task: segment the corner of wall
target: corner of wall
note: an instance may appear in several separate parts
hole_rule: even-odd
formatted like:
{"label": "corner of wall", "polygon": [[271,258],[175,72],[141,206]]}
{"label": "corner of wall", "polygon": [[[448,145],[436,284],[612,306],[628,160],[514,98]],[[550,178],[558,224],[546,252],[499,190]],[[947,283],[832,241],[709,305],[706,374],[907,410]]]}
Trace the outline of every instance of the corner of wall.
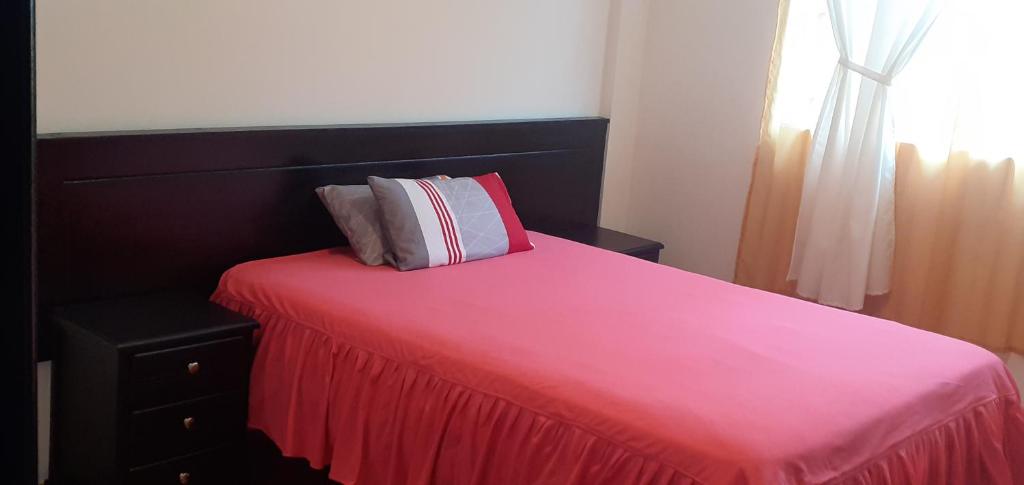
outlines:
{"label": "corner of wall", "polygon": [[635,156],[638,114],[648,15],[651,0],[611,0],[608,18],[608,28],[601,96],[600,114],[610,119],[607,141],[600,222],[602,226],[628,231],[633,229],[630,223],[631,189],[636,160]]}

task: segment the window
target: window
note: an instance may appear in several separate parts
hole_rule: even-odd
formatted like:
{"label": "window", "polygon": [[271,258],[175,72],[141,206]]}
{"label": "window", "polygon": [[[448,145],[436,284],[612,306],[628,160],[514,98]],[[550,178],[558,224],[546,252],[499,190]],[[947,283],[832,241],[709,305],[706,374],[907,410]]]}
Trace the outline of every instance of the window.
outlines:
{"label": "window", "polygon": [[[951,151],[966,151],[974,159],[994,163],[1013,158],[1018,162],[1024,158],[1024,41],[1018,31],[1024,19],[1024,0],[950,0],[907,68],[895,78],[891,92],[897,140],[915,145],[925,160],[932,163],[944,162]],[[773,109],[773,131],[785,126],[802,130],[815,128],[822,101],[838,58],[825,0],[790,0],[777,88]]]}

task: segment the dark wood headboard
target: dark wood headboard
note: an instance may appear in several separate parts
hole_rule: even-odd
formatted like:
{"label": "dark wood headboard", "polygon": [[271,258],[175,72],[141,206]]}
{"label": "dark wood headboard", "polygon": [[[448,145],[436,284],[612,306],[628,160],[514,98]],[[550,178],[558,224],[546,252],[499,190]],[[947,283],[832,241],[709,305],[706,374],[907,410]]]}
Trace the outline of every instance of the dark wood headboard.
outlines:
{"label": "dark wood headboard", "polygon": [[528,228],[564,224],[595,224],[597,220],[608,119],[580,118],[489,122],[214,129],[43,135],[38,139],[38,284],[41,307],[172,288],[212,289],[223,270],[244,261],[340,245],[344,242],[312,189],[323,184],[362,184],[368,175],[418,177],[439,174],[462,176],[498,171],[505,180],[518,213]]}

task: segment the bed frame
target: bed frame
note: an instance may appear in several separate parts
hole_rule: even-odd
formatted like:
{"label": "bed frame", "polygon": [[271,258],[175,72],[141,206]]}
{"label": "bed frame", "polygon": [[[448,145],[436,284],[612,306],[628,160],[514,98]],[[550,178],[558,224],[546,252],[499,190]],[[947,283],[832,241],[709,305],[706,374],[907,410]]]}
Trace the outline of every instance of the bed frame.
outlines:
{"label": "bed frame", "polygon": [[[46,361],[50,354],[48,311],[52,306],[169,289],[213,290],[221,272],[240,262],[341,245],[345,243],[312,190],[324,184],[363,184],[368,174],[388,177],[463,176],[499,171],[504,181],[526,228],[547,230],[597,224],[608,120],[600,117],[453,123],[273,127],[60,134],[40,136],[37,144],[38,244],[39,358]],[[293,484],[303,481],[288,471],[301,472],[300,467],[292,464],[259,472],[264,477],[283,473]],[[319,484],[323,474],[306,475]]]}

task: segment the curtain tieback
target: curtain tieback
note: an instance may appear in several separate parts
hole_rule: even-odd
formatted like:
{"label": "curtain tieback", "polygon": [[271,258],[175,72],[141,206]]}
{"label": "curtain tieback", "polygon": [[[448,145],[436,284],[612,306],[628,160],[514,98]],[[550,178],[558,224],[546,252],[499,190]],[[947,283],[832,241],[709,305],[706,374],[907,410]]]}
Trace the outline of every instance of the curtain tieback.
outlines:
{"label": "curtain tieback", "polygon": [[893,78],[893,76],[877,72],[862,65],[853,62],[848,58],[844,56],[841,56],[838,63],[847,69],[858,73],[865,77],[885,86],[891,86]]}

